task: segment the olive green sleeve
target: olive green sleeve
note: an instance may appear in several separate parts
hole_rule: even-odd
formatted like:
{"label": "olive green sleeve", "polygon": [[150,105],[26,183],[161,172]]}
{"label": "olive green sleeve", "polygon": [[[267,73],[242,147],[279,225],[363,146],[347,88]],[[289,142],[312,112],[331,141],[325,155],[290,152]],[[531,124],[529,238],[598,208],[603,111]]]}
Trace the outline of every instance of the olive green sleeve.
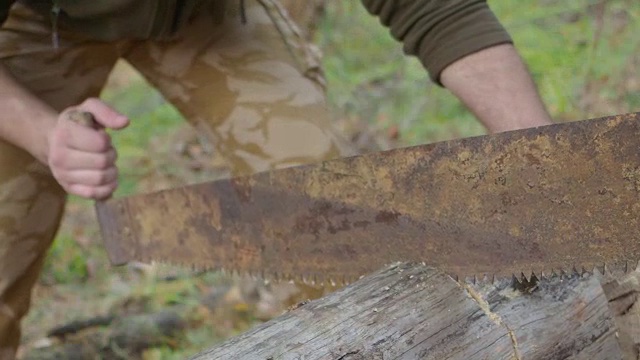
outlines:
{"label": "olive green sleeve", "polygon": [[485,1],[475,0],[362,0],[363,4],[370,13],[378,16],[382,24],[390,28],[392,36],[403,43],[405,53],[417,56],[428,71],[432,79],[440,85],[440,74],[448,65],[465,56],[491,46],[506,43],[512,43],[510,36],[499,22]]}

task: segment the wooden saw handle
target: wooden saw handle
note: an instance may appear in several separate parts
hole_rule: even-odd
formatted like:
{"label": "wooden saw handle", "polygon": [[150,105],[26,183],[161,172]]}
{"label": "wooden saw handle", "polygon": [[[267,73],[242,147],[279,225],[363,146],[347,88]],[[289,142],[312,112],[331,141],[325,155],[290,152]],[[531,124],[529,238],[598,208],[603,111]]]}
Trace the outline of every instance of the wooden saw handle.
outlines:
{"label": "wooden saw handle", "polygon": [[67,119],[80,125],[81,125],[95,129],[98,129],[100,126],[95,119],[92,113],[84,111],[76,110],[72,110],[66,113]]}

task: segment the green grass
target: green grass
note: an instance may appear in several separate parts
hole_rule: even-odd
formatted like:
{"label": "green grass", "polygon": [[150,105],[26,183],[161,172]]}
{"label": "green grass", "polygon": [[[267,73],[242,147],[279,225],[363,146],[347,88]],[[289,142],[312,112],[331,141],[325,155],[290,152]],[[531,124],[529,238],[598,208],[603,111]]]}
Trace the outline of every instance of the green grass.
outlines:
{"label": "green grass", "polygon": [[73,238],[68,234],[63,233],[58,236],[49,252],[49,255],[45,262],[43,274],[43,281],[52,284],[65,284],[83,282],[87,279],[88,275],[87,258],[87,251],[81,248]]}

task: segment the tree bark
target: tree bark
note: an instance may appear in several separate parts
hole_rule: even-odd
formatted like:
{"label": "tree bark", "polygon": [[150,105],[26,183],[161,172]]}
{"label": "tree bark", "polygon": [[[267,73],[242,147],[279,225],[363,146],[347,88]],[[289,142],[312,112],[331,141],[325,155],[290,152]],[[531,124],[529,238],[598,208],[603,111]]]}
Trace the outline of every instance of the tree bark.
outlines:
{"label": "tree bark", "polygon": [[328,296],[308,303],[223,344],[197,355],[194,359],[340,359],[344,360],[371,359],[621,359],[621,354],[616,335],[617,329],[605,295],[597,277],[576,277],[541,281],[535,286],[516,289],[506,280],[492,284],[476,285],[461,284],[438,270],[417,264],[397,264],[365,278]]}

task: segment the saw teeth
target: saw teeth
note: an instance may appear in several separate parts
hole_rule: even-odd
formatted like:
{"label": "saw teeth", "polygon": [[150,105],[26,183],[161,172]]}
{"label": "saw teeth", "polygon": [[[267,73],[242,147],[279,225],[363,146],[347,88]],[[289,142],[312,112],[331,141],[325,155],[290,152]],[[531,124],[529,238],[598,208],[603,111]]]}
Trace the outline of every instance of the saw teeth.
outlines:
{"label": "saw teeth", "polygon": [[534,292],[537,287],[539,280],[536,275],[532,273],[529,277],[523,275],[519,278],[516,276],[513,277],[512,286],[513,288],[522,292],[529,293]]}
{"label": "saw teeth", "polygon": [[605,265],[605,270],[608,275],[616,276],[620,276],[626,274],[629,270],[629,266],[628,262],[624,261],[624,262],[609,264]]}
{"label": "saw teeth", "polygon": [[605,265],[603,264],[601,265],[594,266],[593,272],[598,276],[602,276],[605,275]]}
{"label": "saw teeth", "polygon": [[346,281],[345,277],[341,277],[337,278],[328,278],[327,281],[327,285],[331,286],[332,287],[342,287],[349,284]]}
{"label": "saw teeth", "polygon": [[294,274],[280,272],[278,275],[280,279],[281,282],[286,282],[295,283],[299,275],[292,275]]}
{"label": "saw teeth", "polygon": [[341,282],[340,286],[345,286],[355,281],[352,279],[346,275],[343,275],[341,279]]}
{"label": "saw teeth", "polygon": [[246,276],[253,280],[257,280],[257,279],[261,278],[259,273],[254,271],[247,271]]}
{"label": "saw teeth", "polygon": [[346,276],[344,277],[344,281],[342,285],[343,286],[345,286],[350,284],[354,282],[359,280],[362,277],[352,277]]}
{"label": "saw teeth", "polygon": [[514,280],[520,284],[525,284],[529,282],[529,277],[531,277],[527,275],[523,272],[518,273],[520,274],[514,274],[513,278],[516,279]]}
{"label": "saw teeth", "polygon": [[545,275],[544,270],[540,269],[538,269],[534,271],[533,274],[539,280],[544,280],[546,278]]}
{"label": "saw teeth", "polygon": [[533,271],[526,276],[524,276],[524,280],[525,279],[527,283],[537,283],[540,279]]}
{"label": "saw teeth", "polygon": [[497,279],[498,278],[494,275],[496,274],[485,274],[482,281],[487,284],[495,284],[495,283]]}
{"label": "saw teeth", "polygon": [[571,276],[571,270],[566,268],[561,268],[557,270],[558,277],[562,279],[567,278]]}
{"label": "saw teeth", "polygon": [[302,274],[301,278],[303,283],[306,284],[314,286],[316,283],[314,279],[314,276],[310,274]]}
{"label": "saw teeth", "polygon": [[179,261],[175,261],[163,259],[142,259],[137,261],[148,264],[157,263],[180,267],[186,269],[190,269],[195,272],[212,271],[217,271],[228,277],[239,278],[247,276],[255,280],[260,279],[266,282],[283,282],[288,281],[302,283],[315,286],[321,285],[335,287],[347,285],[357,280],[357,277],[351,277],[345,275],[335,278],[331,278],[327,277],[323,274],[317,274],[315,273],[294,275],[282,272],[277,272],[271,273],[264,270],[251,271],[253,270],[240,271],[234,268],[226,268],[218,266],[213,266],[209,264],[189,263],[183,263]]}
{"label": "saw teeth", "polygon": [[303,284],[305,284],[312,285],[310,279],[309,281],[309,276],[305,274],[303,274],[297,277]]}
{"label": "saw teeth", "polygon": [[519,275],[515,276],[516,280],[521,284],[525,285],[531,282],[531,274],[526,274],[528,273],[521,272]]}
{"label": "saw teeth", "polygon": [[319,276],[317,274],[313,274],[310,278],[312,284],[317,285],[321,284],[322,283]]}
{"label": "saw teeth", "polygon": [[487,283],[493,284],[494,283],[500,279],[501,278],[505,278],[503,277],[505,276],[501,277],[495,274],[491,273],[486,275],[486,279]]}
{"label": "saw teeth", "polygon": [[567,272],[562,269],[558,268],[551,268],[550,270],[546,271],[541,271],[541,275],[540,275],[539,279],[543,279],[548,280],[565,277],[567,273]]}

